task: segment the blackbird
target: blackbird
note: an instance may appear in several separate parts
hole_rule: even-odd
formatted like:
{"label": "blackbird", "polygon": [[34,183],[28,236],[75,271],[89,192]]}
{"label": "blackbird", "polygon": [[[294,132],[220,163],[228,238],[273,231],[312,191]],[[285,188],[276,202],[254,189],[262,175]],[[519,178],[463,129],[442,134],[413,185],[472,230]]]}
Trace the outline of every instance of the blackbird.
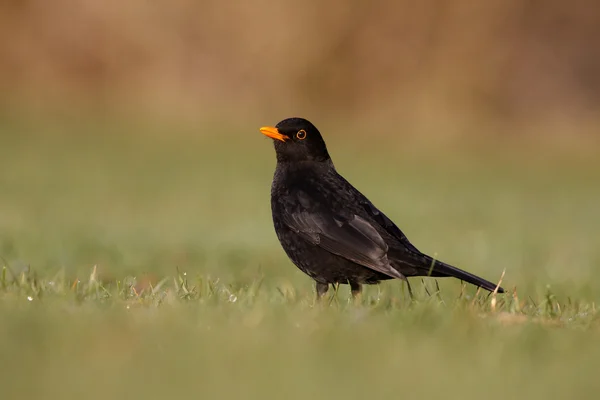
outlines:
{"label": "blackbird", "polygon": [[275,232],[286,254],[297,267],[316,281],[317,297],[322,297],[328,290],[330,284],[349,284],[353,295],[361,294],[361,284],[374,284],[387,279],[402,279],[408,283],[407,277],[423,276],[440,277],[454,277],[491,291],[503,293],[504,289],[488,281],[450,265],[439,261],[419,251],[390,219],[336,171],[320,132],[312,123],[302,118],[289,118],[280,122],[274,127],[261,127],[260,132],[273,139],[277,162],[271,189],[271,206]]}

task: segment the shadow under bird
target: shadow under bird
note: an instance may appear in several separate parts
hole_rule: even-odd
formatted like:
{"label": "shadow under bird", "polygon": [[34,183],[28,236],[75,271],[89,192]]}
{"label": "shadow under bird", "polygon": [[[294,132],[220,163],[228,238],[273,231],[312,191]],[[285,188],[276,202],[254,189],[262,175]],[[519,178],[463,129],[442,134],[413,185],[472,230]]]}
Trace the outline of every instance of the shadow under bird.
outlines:
{"label": "shadow under bird", "polygon": [[313,124],[303,118],[289,118],[280,122],[274,127],[260,127],[261,133],[273,139],[277,162],[271,189],[271,204],[274,227],[278,238],[285,252],[296,266],[316,281],[317,296],[321,297],[327,292],[330,284],[349,284],[354,297],[361,292],[361,284],[374,284],[386,279],[400,279],[408,282],[407,277],[423,276],[440,277],[454,277],[488,290],[503,293],[504,289],[484,279],[445,263],[436,260],[418,250],[392,221],[336,171],[320,132]]}

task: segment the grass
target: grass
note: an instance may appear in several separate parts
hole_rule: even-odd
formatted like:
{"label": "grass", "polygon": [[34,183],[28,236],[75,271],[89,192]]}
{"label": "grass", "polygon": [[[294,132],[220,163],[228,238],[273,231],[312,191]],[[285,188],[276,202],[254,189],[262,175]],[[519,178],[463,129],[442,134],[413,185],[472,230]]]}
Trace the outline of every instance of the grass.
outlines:
{"label": "grass", "polygon": [[360,302],[354,303],[343,285],[322,304],[315,304],[312,282],[291,265],[279,247],[270,223],[269,188],[274,161],[271,145],[251,126],[189,126],[101,120],[27,122],[7,119],[0,123],[0,327],[0,390],[3,398],[245,398],[395,398],[594,398],[600,385],[596,377],[600,362],[598,301],[600,290],[599,250],[600,159],[594,147],[559,146],[527,140],[488,139],[447,141],[339,134],[326,135],[336,166],[396,222],[419,248],[496,282],[504,271],[503,285],[510,293],[491,297],[455,280],[412,280],[417,297],[411,303],[401,282],[389,282],[367,288]]}

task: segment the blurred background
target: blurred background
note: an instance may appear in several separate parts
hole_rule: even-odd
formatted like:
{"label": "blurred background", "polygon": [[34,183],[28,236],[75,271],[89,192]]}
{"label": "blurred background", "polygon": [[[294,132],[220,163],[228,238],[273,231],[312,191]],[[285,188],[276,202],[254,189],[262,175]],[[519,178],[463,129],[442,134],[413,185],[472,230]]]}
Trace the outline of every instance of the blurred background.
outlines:
{"label": "blurred background", "polygon": [[[600,300],[600,4],[591,0],[384,1],[100,0],[1,0],[0,5],[0,268],[0,384],[4,398],[154,398],[199,396],[214,398],[391,398],[401,394],[410,398],[463,398],[474,392],[493,398],[592,398],[598,391],[597,304]],[[276,158],[271,143],[257,129],[291,116],[307,117],[322,131],[337,169],[397,223],[419,249],[495,282],[506,270],[503,285],[511,294],[499,299],[497,315],[470,300],[476,289],[451,279],[438,279],[442,294],[433,297],[435,282],[412,280],[419,301],[409,304],[399,281],[365,289],[363,307],[348,305],[349,290],[343,286],[329,307],[313,308],[313,283],[290,263],[277,242],[270,216],[270,186]],[[184,296],[178,279],[188,279],[193,294]]]}
{"label": "blurred background", "polygon": [[[451,126],[431,128],[428,134],[441,134],[465,128],[455,124],[471,125],[473,119],[489,123],[478,134],[500,131],[507,134],[519,134],[526,128],[545,127],[535,132],[543,134],[560,120],[562,133],[589,132],[597,118],[600,99],[600,50],[596,40],[600,35],[600,9],[593,0],[557,1],[519,1],[491,0],[477,5],[467,1],[330,1],[325,5],[317,0],[267,2],[177,0],[176,4],[144,1],[79,1],[5,0],[0,6],[0,89],[5,106],[69,113],[87,106],[93,110],[145,111],[170,116],[215,117],[241,121],[259,115],[273,119],[299,114],[322,118],[391,118],[426,130],[430,119],[452,120]],[[414,134],[414,130],[394,130],[394,134]],[[505,124],[524,123],[523,130]]]}

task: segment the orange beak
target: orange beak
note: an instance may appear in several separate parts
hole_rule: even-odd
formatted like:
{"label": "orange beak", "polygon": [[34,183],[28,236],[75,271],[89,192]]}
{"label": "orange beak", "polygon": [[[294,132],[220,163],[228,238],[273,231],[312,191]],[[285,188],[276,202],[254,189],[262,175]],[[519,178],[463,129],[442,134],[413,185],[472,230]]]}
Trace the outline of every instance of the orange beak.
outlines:
{"label": "orange beak", "polygon": [[285,141],[290,139],[289,137],[280,133],[279,132],[277,128],[273,127],[267,127],[261,127],[260,130],[261,133],[268,137],[285,142]]}

